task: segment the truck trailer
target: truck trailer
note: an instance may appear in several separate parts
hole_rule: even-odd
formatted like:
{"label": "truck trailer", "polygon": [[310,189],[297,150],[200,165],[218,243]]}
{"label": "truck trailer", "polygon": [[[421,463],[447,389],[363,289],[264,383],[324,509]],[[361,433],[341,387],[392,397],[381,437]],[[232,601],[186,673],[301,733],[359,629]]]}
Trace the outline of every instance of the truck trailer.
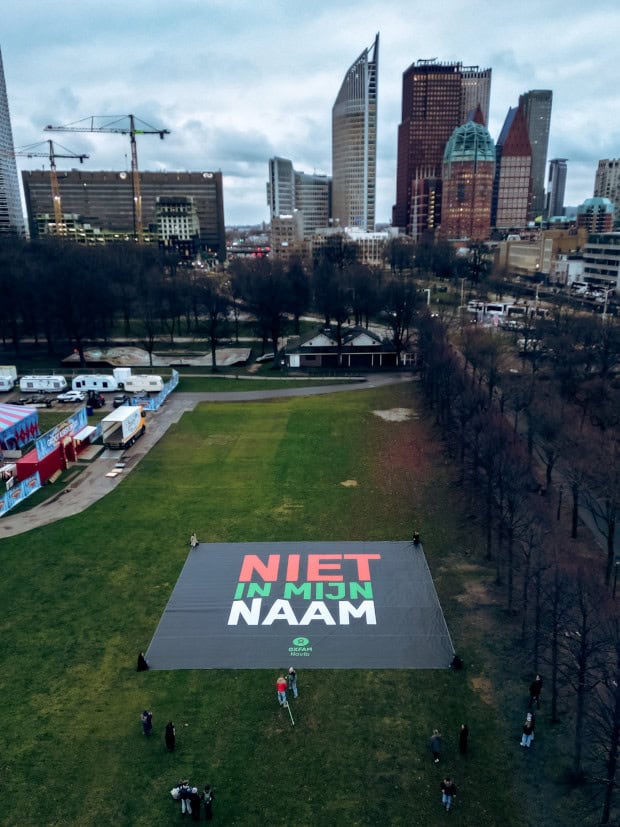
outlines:
{"label": "truck trailer", "polygon": [[142,406],[122,406],[112,412],[101,420],[103,443],[105,447],[117,450],[122,450],[131,446],[145,431],[145,418]]}

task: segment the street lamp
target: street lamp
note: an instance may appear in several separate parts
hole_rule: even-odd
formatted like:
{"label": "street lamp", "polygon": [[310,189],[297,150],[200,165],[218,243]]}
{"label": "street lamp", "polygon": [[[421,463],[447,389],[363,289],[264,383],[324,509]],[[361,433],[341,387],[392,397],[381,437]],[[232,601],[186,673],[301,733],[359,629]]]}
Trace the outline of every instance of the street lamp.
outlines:
{"label": "street lamp", "polygon": [[618,571],[620,566],[620,558],[616,557],[614,563],[614,576],[612,596],[614,600],[616,597],[616,591],[618,575]]}
{"label": "street lamp", "polygon": [[430,300],[431,292],[431,288],[425,288],[424,291],[427,295],[427,306],[430,306]]}

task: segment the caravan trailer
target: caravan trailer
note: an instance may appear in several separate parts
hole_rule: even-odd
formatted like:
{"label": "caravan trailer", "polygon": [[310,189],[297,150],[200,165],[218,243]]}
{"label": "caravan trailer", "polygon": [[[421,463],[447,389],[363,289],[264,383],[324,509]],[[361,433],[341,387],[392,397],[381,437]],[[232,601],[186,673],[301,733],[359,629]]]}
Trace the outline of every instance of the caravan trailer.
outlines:
{"label": "caravan trailer", "polygon": [[119,387],[118,381],[113,375],[93,374],[88,375],[79,375],[74,377],[72,381],[72,389],[82,391],[116,392]]}
{"label": "caravan trailer", "polygon": [[124,380],[124,390],[129,394],[149,393],[150,392],[157,393],[163,390],[164,382],[162,377],[158,375],[144,374],[133,374]]}
{"label": "caravan trailer", "polygon": [[60,375],[42,375],[38,376],[25,376],[20,379],[19,385],[21,392],[60,392],[66,390],[68,386],[64,377]]}

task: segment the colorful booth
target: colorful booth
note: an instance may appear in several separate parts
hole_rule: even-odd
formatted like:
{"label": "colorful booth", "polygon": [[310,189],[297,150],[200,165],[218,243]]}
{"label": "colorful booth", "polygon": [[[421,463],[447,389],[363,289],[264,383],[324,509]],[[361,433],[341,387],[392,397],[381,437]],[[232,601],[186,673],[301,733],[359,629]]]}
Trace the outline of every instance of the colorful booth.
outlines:
{"label": "colorful booth", "polygon": [[37,409],[18,405],[0,404],[0,451],[17,451],[40,435]]}

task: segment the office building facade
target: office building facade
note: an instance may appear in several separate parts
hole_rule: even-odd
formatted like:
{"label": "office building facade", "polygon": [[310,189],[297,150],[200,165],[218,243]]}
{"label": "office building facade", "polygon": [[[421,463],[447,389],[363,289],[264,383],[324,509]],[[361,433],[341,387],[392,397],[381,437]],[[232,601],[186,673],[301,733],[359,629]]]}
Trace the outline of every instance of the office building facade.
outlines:
{"label": "office building facade", "polygon": [[0,234],[15,234],[21,236],[25,234],[25,226],[19,188],[19,181],[15,159],[11,122],[1,52],[0,53]]}
{"label": "office building facade", "polygon": [[[158,226],[157,207],[158,198],[191,198],[199,226],[201,252],[213,254],[223,261],[226,254],[222,172],[140,172],[143,221],[145,237],[156,239]],[[133,193],[130,173],[109,171],[87,172],[73,170],[57,174],[64,212],[79,216],[82,222],[98,228],[111,240],[116,233],[124,238],[129,233],[133,238]],[[53,215],[53,209],[49,171],[22,171],[22,176],[29,224],[34,237],[40,231],[41,223],[36,217],[45,214]]]}
{"label": "office building facade", "polygon": [[333,217],[343,227],[358,227],[366,231],[374,231],[376,195],[376,155],[379,34],[377,35],[372,46],[364,50],[347,71],[332,110],[332,207]]}
{"label": "office building facade", "polygon": [[528,129],[528,134],[532,150],[532,196],[529,214],[530,221],[543,215],[545,204],[545,177],[552,105],[552,90],[531,90],[519,96],[519,107],[523,109]]}
{"label": "office building facade", "polygon": [[532,155],[527,126],[523,112],[518,106],[509,109],[496,145],[496,163],[491,220],[492,226],[501,231],[517,230],[526,227],[528,223],[528,213],[531,201],[531,177]]}
{"label": "office building facade", "polygon": [[593,193],[594,197],[602,197],[610,199],[614,205],[616,218],[620,217],[620,159],[604,159],[599,160],[595,177],[594,191]]}
{"label": "office building facade", "polygon": [[267,184],[267,200],[269,205],[272,230],[276,219],[287,217],[297,216],[293,226],[298,228],[299,240],[309,240],[317,227],[324,227],[328,225],[331,217],[331,199],[332,185],[331,178],[325,175],[308,174],[295,170],[290,159],[274,158],[269,160],[269,180]]}
{"label": "office building facade", "polygon": [[545,217],[548,219],[559,216],[563,216],[564,210],[564,202],[567,172],[567,159],[552,159],[549,164],[548,182],[545,205]]}
{"label": "office building facade", "polygon": [[440,234],[444,239],[482,241],[489,239],[491,226],[491,210],[495,164],[495,145],[485,125],[470,120],[454,130],[446,146],[443,162],[442,178],[443,190]]}
{"label": "office building facade", "polygon": [[393,209],[392,224],[417,239],[428,233],[432,234],[441,222],[442,174],[445,147],[454,130],[468,119],[473,111],[479,111],[486,123],[490,97],[491,70],[477,67],[463,67],[461,63],[440,63],[434,60],[418,60],[403,73],[402,116],[398,131],[398,149],[396,181],[396,201]]}
{"label": "office building facade", "polygon": [[588,233],[608,233],[612,231],[614,223],[614,205],[608,198],[594,197],[585,200],[577,209],[576,224],[578,228],[582,227],[587,229]]}

